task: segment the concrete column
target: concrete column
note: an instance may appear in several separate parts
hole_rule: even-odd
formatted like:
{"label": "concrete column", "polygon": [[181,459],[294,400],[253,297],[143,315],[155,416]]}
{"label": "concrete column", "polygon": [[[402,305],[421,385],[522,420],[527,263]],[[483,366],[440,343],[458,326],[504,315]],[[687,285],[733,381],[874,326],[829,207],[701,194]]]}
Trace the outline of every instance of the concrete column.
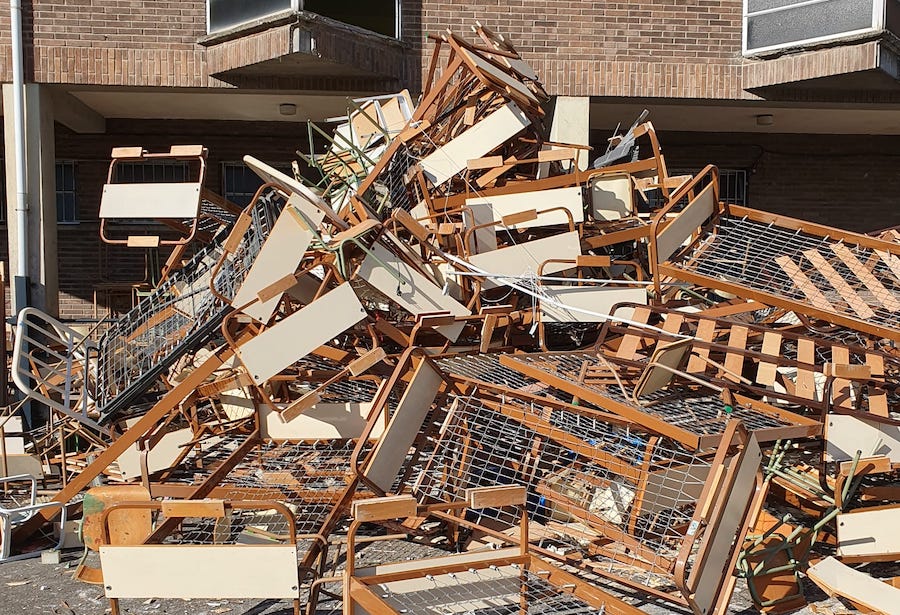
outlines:
{"label": "concrete column", "polygon": [[[27,205],[29,210],[28,243],[31,305],[39,308],[52,315],[58,315],[58,270],[55,169],[55,138],[53,104],[51,94],[47,87],[36,84],[25,84],[25,99]],[[19,270],[17,260],[16,209],[16,187],[14,129],[12,113],[4,113],[4,141],[7,205],[7,228],[9,248],[9,279],[13,278]],[[12,84],[3,84],[3,109],[12,109]],[[13,311],[17,312],[21,307],[14,298]]]}
{"label": "concrete column", "polygon": [[[555,100],[550,136],[550,141],[589,146],[590,117],[590,97],[583,97],[557,96]],[[589,162],[589,152],[585,150],[579,152],[579,156],[577,162],[579,169],[583,170],[587,169]]]}

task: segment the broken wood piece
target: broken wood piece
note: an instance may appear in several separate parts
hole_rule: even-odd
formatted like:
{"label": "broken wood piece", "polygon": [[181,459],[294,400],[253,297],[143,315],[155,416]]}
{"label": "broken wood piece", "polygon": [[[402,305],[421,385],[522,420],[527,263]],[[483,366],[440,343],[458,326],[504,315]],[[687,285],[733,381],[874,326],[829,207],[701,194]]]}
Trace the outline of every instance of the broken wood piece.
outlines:
{"label": "broken wood piece", "polygon": [[465,490],[465,497],[468,507],[476,509],[481,508],[494,508],[508,506],[520,506],[526,503],[527,490],[524,486],[516,485],[499,485],[488,487],[469,488]]}
{"label": "broken wood piece", "polygon": [[127,247],[132,248],[157,248],[160,244],[160,237],[156,235],[129,235],[127,238]]}
{"label": "broken wood piece", "polygon": [[486,157],[473,159],[467,161],[467,168],[470,170],[483,170],[498,167],[503,165],[504,161],[502,156],[490,156]]}
{"label": "broken wood piece", "polygon": [[435,186],[440,186],[466,168],[466,164],[470,160],[482,157],[530,125],[530,121],[514,102],[510,102],[487,116],[452,140],[421,160],[420,164],[427,179]]}
{"label": "broken wood piece", "polygon": [[391,520],[416,516],[417,510],[417,501],[412,495],[398,495],[359,500],[352,503],[351,513],[355,521],[370,522]]}
{"label": "broken wood piece", "polygon": [[897,615],[900,602],[900,589],[851,568],[830,556],[810,567],[807,571],[807,576],[829,595],[842,597],[873,611],[885,615]]}
{"label": "broken wood piece", "polygon": [[224,500],[165,500],[161,502],[161,514],[165,517],[175,517],[179,518],[200,517],[220,518],[224,517],[226,508]]}
{"label": "broken wood piece", "polygon": [[318,404],[323,401],[317,389],[304,395],[291,403],[279,412],[282,421],[287,423]]}
{"label": "broken wood piece", "polygon": [[292,364],[366,318],[366,313],[349,283],[344,283],[239,346],[237,350],[238,355],[256,385],[260,385]]}
{"label": "broken wood piece", "polygon": [[384,360],[387,356],[383,348],[377,347],[352,362],[347,369],[352,376],[358,376],[369,370],[378,363]]}
{"label": "broken wood piece", "polygon": [[264,292],[265,300],[253,301],[261,291],[294,274],[314,237],[313,232],[309,225],[317,226],[324,219],[324,213],[297,195],[292,195],[262,246],[243,282],[232,300],[231,304],[259,322],[265,323],[271,318],[282,294],[288,289],[283,287],[282,292],[273,293]]}

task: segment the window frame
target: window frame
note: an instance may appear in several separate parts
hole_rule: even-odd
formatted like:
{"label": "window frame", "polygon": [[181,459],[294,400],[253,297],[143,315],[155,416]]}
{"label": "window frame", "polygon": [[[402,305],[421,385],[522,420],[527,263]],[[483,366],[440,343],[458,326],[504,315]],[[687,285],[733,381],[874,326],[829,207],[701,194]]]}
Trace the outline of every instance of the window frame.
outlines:
{"label": "window frame", "polygon": [[[77,193],[77,161],[72,159],[57,159],[55,162],[55,179],[56,221],[58,225],[76,225],[80,223]],[[65,180],[65,171],[67,167],[71,170],[71,186],[61,186],[59,181],[61,169]],[[67,217],[63,215],[66,204],[60,202],[61,197],[65,197],[71,195],[71,217]]]}

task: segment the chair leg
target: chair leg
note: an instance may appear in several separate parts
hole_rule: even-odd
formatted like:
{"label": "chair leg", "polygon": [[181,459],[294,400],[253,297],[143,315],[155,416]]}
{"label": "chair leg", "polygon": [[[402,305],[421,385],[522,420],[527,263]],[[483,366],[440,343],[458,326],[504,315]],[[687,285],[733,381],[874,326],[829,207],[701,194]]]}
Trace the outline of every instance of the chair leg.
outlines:
{"label": "chair leg", "polygon": [[9,558],[11,550],[12,521],[7,515],[0,514],[0,562],[2,562]]}

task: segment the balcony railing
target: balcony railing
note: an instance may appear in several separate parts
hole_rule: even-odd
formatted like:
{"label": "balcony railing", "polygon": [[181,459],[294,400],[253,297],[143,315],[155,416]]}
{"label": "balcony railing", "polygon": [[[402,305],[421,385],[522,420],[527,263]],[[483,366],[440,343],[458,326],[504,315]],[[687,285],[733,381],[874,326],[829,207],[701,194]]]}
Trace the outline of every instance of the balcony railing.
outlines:
{"label": "balcony railing", "polygon": [[885,30],[897,11],[898,0],[744,0],[743,37],[743,55],[757,55],[797,47],[808,47],[839,40],[860,37]]}
{"label": "balcony railing", "polygon": [[363,3],[353,0],[207,0],[207,33],[214,34],[287,11],[307,11],[377,33],[396,38],[400,38],[400,0],[373,0]]}

